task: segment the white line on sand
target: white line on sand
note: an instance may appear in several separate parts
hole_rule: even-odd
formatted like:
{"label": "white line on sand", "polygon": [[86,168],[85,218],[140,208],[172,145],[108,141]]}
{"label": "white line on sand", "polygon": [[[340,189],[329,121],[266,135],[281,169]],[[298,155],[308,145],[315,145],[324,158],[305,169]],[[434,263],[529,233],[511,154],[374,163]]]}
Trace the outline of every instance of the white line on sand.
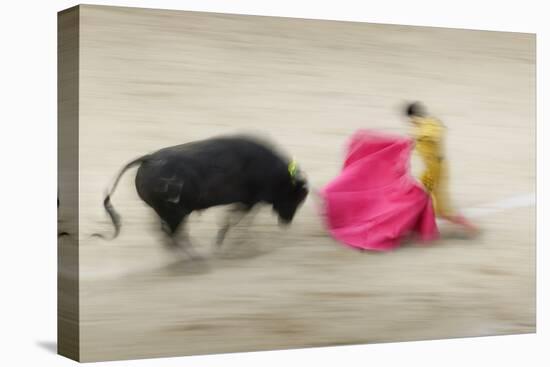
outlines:
{"label": "white line on sand", "polygon": [[481,207],[465,209],[464,212],[465,215],[472,218],[481,217],[495,213],[502,212],[506,210],[511,209],[521,208],[535,206],[536,204],[536,193],[530,193],[511,197],[491,203],[480,206]]}

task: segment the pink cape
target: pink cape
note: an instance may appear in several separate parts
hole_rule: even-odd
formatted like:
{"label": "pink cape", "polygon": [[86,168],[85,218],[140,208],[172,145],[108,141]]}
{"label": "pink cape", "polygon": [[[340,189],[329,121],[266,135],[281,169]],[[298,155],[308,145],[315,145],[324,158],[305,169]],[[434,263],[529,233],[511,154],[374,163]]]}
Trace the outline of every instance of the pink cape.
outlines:
{"label": "pink cape", "polygon": [[322,189],[320,193],[324,200],[324,213],[327,225],[332,236],[337,240],[349,246],[369,250],[386,251],[397,247],[404,236],[415,232],[423,242],[438,238],[438,232],[431,200],[420,184],[411,175],[409,169],[409,161],[414,142],[410,138],[362,129],[352,136],[343,168],[340,175]]}

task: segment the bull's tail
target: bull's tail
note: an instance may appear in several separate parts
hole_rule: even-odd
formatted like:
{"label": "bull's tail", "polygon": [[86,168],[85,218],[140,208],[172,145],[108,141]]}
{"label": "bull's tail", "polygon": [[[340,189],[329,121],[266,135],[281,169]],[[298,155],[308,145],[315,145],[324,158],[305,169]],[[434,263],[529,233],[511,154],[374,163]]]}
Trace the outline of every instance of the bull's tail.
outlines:
{"label": "bull's tail", "polygon": [[116,238],[119,234],[121,225],[120,222],[120,216],[115,210],[111,202],[111,196],[114,192],[123,174],[129,169],[133,167],[142,163],[149,155],[145,155],[134,160],[125,165],[121,170],[116,177],[114,182],[109,189],[107,189],[103,203],[103,205],[111,220],[114,226],[115,231],[112,237],[108,238],[104,235],[96,233],[91,236],[93,236],[111,240]]}

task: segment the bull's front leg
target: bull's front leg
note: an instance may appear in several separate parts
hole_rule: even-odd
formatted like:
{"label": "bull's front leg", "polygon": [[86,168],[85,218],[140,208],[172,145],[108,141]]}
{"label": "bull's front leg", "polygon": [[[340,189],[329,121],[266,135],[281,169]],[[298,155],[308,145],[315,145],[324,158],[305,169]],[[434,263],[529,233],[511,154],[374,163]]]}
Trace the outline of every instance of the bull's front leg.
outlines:
{"label": "bull's front leg", "polygon": [[251,211],[251,207],[243,204],[239,204],[230,209],[226,217],[223,225],[218,232],[216,240],[216,246],[220,247],[224,240],[227,233],[230,228],[240,223],[240,221]]}
{"label": "bull's front leg", "polygon": [[184,218],[175,231],[171,231],[170,226],[166,222],[162,221],[162,226],[163,230],[167,233],[170,239],[172,247],[181,251],[188,257],[194,260],[201,260],[203,259],[201,255],[197,253],[193,246],[188,232],[186,226],[186,218]]}
{"label": "bull's front leg", "polygon": [[184,228],[181,232],[181,234],[177,240],[175,239],[177,245],[179,249],[180,249],[190,258],[194,260],[203,260],[203,257],[199,254],[196,251],[193,246],[188,233]]}

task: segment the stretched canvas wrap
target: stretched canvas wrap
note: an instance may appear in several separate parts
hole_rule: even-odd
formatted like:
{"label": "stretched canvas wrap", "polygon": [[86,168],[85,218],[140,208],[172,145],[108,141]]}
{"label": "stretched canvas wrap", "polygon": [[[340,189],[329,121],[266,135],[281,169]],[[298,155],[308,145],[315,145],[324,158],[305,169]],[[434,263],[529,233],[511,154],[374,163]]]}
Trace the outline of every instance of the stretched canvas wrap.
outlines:
{"label": "stretched canvas wrap", "polygon": [[180,11],[82,5],[58,13],[58,175],[58,353],[79,361],[96,361],[497,335],[535,332],[535,184],[536,180],[535,113],[535,34],[530,34]]}

